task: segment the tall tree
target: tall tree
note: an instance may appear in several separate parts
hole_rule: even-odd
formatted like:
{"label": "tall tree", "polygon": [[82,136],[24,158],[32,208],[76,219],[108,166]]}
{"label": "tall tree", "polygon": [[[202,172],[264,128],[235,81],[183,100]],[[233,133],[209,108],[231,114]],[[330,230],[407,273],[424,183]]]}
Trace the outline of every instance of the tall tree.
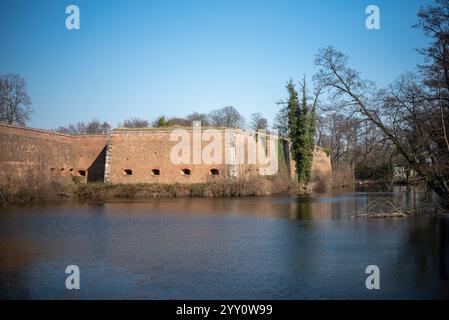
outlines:
{"label": "tall tree", "polygon": [[305,184],[309,184],[311,177],[311,171],[313,156],[313,140],[310,115],[307,99],[306,83],[305,77],[301,85],[302,89],[302,100],[301,107],[297,109],[297,114],[296,119],[297,123],[296,128],[297,128],[298,160],[297,159],[298,164],[297,167],[299,180]]}
{"label": "tall tree", "polygon": [[303,154],[302,156],[303,149],[301,145],[302,141],[301,131],[301,108],[299,104],[299,97],[292,79],[287,82],[286,87],[288,94],[288,99],[286,103],[287,108],[288,112],[287,115],[288,119],[288,130],[289,136],[291,143],[291,150],[292,158],[295,162],[296,166],[295,165],[298,181],[306,183],[304,180],[303,169]]}
{"label": "tall tree", "polygon": [[425,36],[429,37],[431,41],[428,47],[423,49],[418,50],[425,58],[426,63],[420,67],[425,79],[425,83],[431,91],[435,99],[445,101],[445,107],[448,107],[449,97],[449,0],[436,0],[437,6],[430,5],[426,8],[422,8],[418,13],[419,21],[414,27],[422,30]]}
{"label": "tall tree", "polygon": [[442,100],[427,99],[428,95],[416,74],[408,73],[403,75],[388,89],[378,90],[372,82],[362,79],[358,72],[348,67],[348,57],[331,47],[320,50],[316,58],[315,63],[320,69],[315,78],[323,87],[328,89],[331,97],[335,98],[333,102],[335,111],[348,117],[358,116],[362,122],[367,121],[371,123],[390,141],[412,169],[439,195],[445,200],[449,200],[449,149],[444,143],[440,143],[444,138],[442,127],[449,124],[446,118],[441,119],[437,106]]}
{"label": "tall tree", "polygon": [[286,107],[287,113],[288,133],[292,143],[297,143],[298,131],[298,121],[297,119],[299,107],[299,101],[298,94],[292,79],[287,82],[286,88],[288,93],[287,108]]}
{"label": "tall tree", "polygon": [[16,74],[5,74],[0,77],[0,120],[9,124],[16,124],[24,126],[30,118],[32,110],[29,106],[31,104],[31,100],[26,91],[26,82],[24,78]]}
{"label": "tall tree", "polygon": [[302,90],[301,105],[299,102],[299,96],[296,90],[295,85],[291,79],[287,82],[286,87],[288,93],[288,97],[287,101],[281,101],[277,104],[282,106],[275,119],[274,128],[278,129],[281,135],[289,138],[291,142],[291,154],[296,163],[296,171],[298,180],[304,184],[308,184],[311,179],[311,173],[313,158],[313,152],[315,148],[314,141],[314,137],[316,133],[316,125],[317,121],[316,110],[321,89],[315,89],[312,103],[310,108],[308,100],[306,83],[305,78],[300,84]]}

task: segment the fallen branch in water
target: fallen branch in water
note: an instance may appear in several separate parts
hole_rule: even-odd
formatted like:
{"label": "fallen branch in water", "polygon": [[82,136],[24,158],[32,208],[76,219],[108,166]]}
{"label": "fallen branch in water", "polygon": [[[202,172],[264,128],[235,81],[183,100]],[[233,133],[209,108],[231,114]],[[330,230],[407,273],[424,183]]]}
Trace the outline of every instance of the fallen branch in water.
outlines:
{"label": "fallen branch in water", "polygon": [[352,218],[364,217],[365,218],[398,218],[407,217],[407,214],[400,212],[394,212],[390,213],[372,213],[360,214],[356,214],[349,216]]}
{"label": "fallen branch in water", "polygon": [[373,201],[365,208],[361,210],[350,216],[352,218],[356,218],[360,217],[367,218],[401,218],[406,217],[414,213],[408,210],[403,210],[394,204],[390,200],[384,199],[378,199],[377,201]]}

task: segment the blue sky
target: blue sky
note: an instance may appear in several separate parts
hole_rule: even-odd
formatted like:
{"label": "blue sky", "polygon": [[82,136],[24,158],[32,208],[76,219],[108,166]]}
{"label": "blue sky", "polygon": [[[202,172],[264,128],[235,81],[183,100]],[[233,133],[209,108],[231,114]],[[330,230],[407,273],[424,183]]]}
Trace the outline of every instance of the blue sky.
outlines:
{"label": "blue sky", "polygon": [[[114,126],[128,117],[140,117],[151,120],[160,115],[183,116],[193,111],[204,112],[230,105],[235,106],[247,119],[252,112],[260,112],[269,119],[270,125],[278,107],[275,102],[285,97],[284,83],[290,78],[300,80],[304,74],[310,78],[314,72],[313,59],[319,48],[331,45],[351,56],[351,66],[361,71],[363,76],[382,86],[391,82],[401,73],[414,68],[422,59],[415,49],[427,45],[419,30],[410,27],[417,22],[418,7],[434,2],[425,0],[298,0],[294,1],[274,0],[168,0],[108,0],[42,0],[0,0],[0,73],[19,73],[28,81],[28,92],[32,99],[34,112],[29,126],[48,129],[94,118],[107,121]],[[70,4],[78,5],[81,13],[81,29],[69,31],[65,27],[65,8]],[[381,13],[381,30],[369,30],[365,28],[365,8],[371,4],[378,5]]]}

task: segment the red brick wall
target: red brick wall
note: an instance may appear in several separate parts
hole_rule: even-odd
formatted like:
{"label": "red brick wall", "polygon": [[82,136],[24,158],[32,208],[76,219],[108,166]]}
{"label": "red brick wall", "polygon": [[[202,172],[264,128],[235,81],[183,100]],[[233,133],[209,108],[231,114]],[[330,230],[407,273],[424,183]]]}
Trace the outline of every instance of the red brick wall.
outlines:
{"label": "red brick wall", "polygon": [[[109,155],[108,169],[109,173],[107,181],[114,183],[195,183],[206,182],[219,178],[211,175],[210,169],[218,169],[221,176],[229,174],[230,166],[225,164],[173,164],[170,158],[170,150],[180,141],[170,141],[170,134],[173,130],[115,130],[109,135],[68,135],[42,130],[11,126],[0,124],[0,180],[5,181],[11,177],[19,179],[30,178],[44,180],[58,179],[60,181],[70,181],[70,175],[79,175],[78,171],[86,171],[86,176],[78,179],[93,181],[103,181],[105,169],[106,153],[107,147]],[[315,176],[320,175],[327,179],[330,174],[330,161],[323,151],[318,149],[315,153],[313,172]],[[246,164],[235,167],[239,176],[256,175],[263,166],[258,164]],[[219,132],[222,139],[222,158],[225,159],[227,149],[224,131],[216,129],[215,132]],[[190,137],[190,155],[192,163],[193,151],[192,130],[188,130]],[[154,175],[152,169],[160,169],[160,175]],[[183,169],[190,169],[190,175],[183,174]],[[202,141],[202,149],[210,143],[207,141]],[[292,177],[294,175],[294,162],[291,162]],[[124,172],[128,169],[133,171],[131,176]],[[234,136],[241,136],[246,134],[234,132]],[[245,143],[245,150],[249,147]],[[279,162],[279,166],[285,165]]]}
{"label": "red brick wall", "polygon": [[[210,181],[219,177],[212,176],[210,170],[214,168],[218,169],[221,176],[229,176],[232,167],[225,161],[228,147],[226,143],[226,135],[225,130],[217,129],[211,131],[218,133],[221,138],[223,164],[193,164],[193,130],[186,130],[190,139],[190,164],[173,164],[170,158],[171,149],[180,141],[170,141],[170,136],[172,129],[162,129],[124,130],[120,129],[112,132],[110,141],[109,150],[110,159],[108,181],[112,183],[138,183],[142,182],[149,183],[201,183]],[[249,165],[246,159],[244,164],[236,164],[235,169],[239,177],[258,175],[261,169],[268,166],[258,163]],[[238,131],[231,131],[236,145],[238,139],[244,142],[244,157],[248,160],[248,139],[255,139],[246,133]],[[202,151],[211,141],[202,141]],[[188,175],[183,174],[182,169],[189,169],[192,174]],[[160,176],[152,174],[152,169],[160,170]],[[279,167],[286,164],[278,163]],[[207,128],[203,128],[202,132],[204,133]],[[133,173],[127,175],[128,170]]]}
{"label": "red brick wall", "polygon": [[70,174],[75,174],[80,170],[85,170],[88,175],[88,170],[101,151],[105,147],[107,140],[107,135],[101,135],[72,136],[48,131],[0,124],[0,179],[4,180],[21,180],[26,179],[30,181],[36,180],[49,180],[56,179],[62,182],[70,180]]}
{"label": "red brick wall", "polygon": [[[214,178],[210,173],[210,169],[214,168],[218,169],[222,174],[226,166],[213,164],[209,165],[203,164],[173,164],[170,158],[170,152],[173,146],[179,143],[170,141],[170,136],[171,130],[143,130],[141,131],[114,131],[111,135],[111,143],[109,152],[111,157],[109,181],[113,183],[195,183],[206,182]],[[183,174],[182,169],[190,169],[191,174],[187,175]],[[160,175],[154,175],[152,171],[154,169],[160,170]],[[126,175],[125,170],[132,170],[132,175]],[[224,154],[224,144],[223,146],[222,154]],[[208,142],[203,142],[203,147]],[[192,151],[189,157],[193,157]]]}
{"label": "red brick wall", "polygon": [[77,135],[72,137],[72,141],[73,153],[72,153],[75,171],[84,170],[87,174],[86,178],[90,181],[104,181],[104,171],[106,151],[106,147],[108,139],[108,135]]}

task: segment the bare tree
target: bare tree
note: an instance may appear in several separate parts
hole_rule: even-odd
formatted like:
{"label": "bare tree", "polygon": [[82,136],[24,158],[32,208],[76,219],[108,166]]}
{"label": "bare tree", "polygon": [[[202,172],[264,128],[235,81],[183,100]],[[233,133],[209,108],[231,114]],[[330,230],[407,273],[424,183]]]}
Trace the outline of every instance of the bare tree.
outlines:
{"label": "bare tree", "polygon": [[125,120],[123,124],[121,126],[125,128],[145,128],[149,127],[149,123],[147,120],[139,118],[130,118],[126,120]]}
{"label": "bare tree", "polygon": [[109,132],[111,127],[110,126],[108,123],[104,122],[102,123],[98,120],[94,119],[87,123],[86,126],[85,133],[90,134],[103,133],[107,133]]}
{"label": "bare tree", "polygon": [[428,47],[418,50],[425,57],[426,63],[420,67],[425,79],[424,83],[430,88],[433,98],[446,103],[440,103],[449,109],[449,96],[449,0],[436,0],[436,6],[431,5],[426,8],[422,8],[418,13],[419,21],[414,27],[422,30],[425,36],[429,37],[431,41]]}
{"label": "bare tree", "polygon": [[[425,120],[425,117],[434,114],[431,106],[424,99],[425,95],[416,79],[410,74],[401,78],[388,90],[378,90],[372,82],[362,79],[359,73],[347,66],[348,60],[347,56],[331,47],[319,50],[315,63],[321,69],[315,76],[316,81],[324,88],[328,90],[329,96],[332,99],[335,111],[348,117],[357,117],[363,121],[368,121],[377,127],[384,136],[394,145],[396,149],[404,158],[410,167],[439,195],[444,199],[449,199],[449,170],[441,171],[442,165],[437,163],[448,157],[441,158],[436,156],[439,149],[436,145],[436,141],[422,133],[429,132],[431,120]],[[421,141],[416,139],[422,137]]]}
{"label": "bare tree", "polygon": [[76,125],[72,124],[66,127],[59,127],[54,131],[67,134],[102,134],[110,132],[111,126],[106,122],[101,122],[96,119],[94,119],[86,123],[84,122],[78,122]]}
{"label": "bare tree", "polygon": [[15,74],[5,74],[0,77],[0,120],[9,124],[16,124],[24,126],[30,118],[32,110],[29,106],[31,104],[31,100],[26,91],[26,80],[19,75]]}
{"label": "bare tree", "polygon": [[189,122],[189,125],[192,125],[193,121],[200,121],[203,126],[209,126],[210,124],[208,119],[208,115],[203,113],[194,112],[186,116],[186,118]]}
{"label": "bare tree", "polygon": [[273,123],[273,128],[277,130],[278,130],[278,134],[283,137],[289,137],[290,132],[289,131],[288,118],[289,112],[288,107],[286,103],[282,101],[277,102],[277,104],[281,106],[281,108],[275,116]]}
{"label": "bare tree", "polygon": [[266,130],[268,127],[268,123],[267,119],[263,117],[261,113],[252,113],[250,117],[250,128],[256,131],[259,130]]}
{"label": "bare tree", "polygon": [[209,120],[210,124],[217,127],[238,128],[244,128],[245,124],[245,120],[235,108],[231,106],[228,106],[221,109],[214,110],[209,113]]}

